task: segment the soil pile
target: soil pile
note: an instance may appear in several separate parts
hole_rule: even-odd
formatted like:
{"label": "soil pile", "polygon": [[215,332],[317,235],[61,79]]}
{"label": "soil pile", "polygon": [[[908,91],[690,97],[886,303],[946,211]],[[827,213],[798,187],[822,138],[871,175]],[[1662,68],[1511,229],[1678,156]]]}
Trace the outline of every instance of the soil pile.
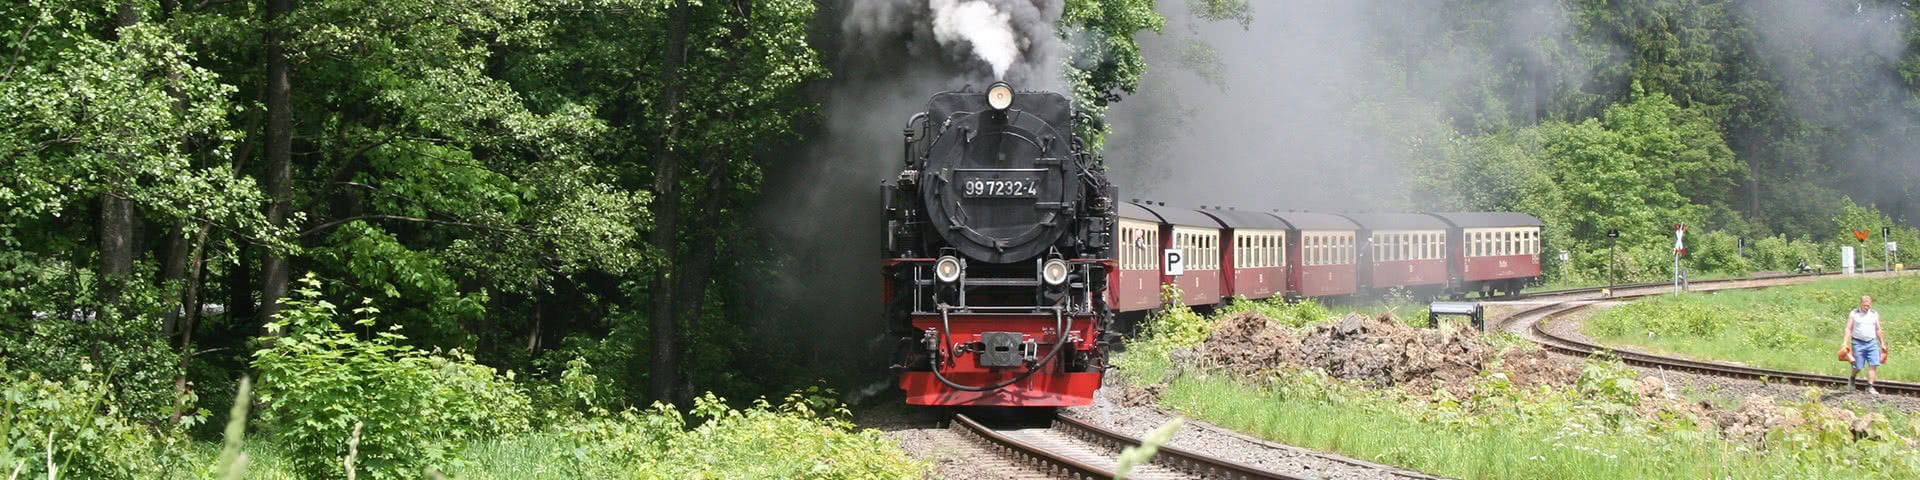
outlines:
{"label": "soil pile", "polygon": [[1199,368],[1223,368],[1242,375],[1255,375],[1267,370],[1288,366],[1301,366],[1300,340],[1291,329],[1275,324],[1263,315],[1247,312],[1227,318],[1201,343],[1189,350],[1174,354],[1174,364],[1182,369]]}
{"label": "soil pile", "polygon": [[1479,373],[1494,358],[1494,349],[1474,331],[1449,327],[1434,329],[1417,329],[1405,326],[1389,315],[1373,318],[1350,313],[1338,322],[1314,328],[1301,342],[1301,356],[1308,360],[1308,366],[1322,369],[1335,378],[1369,382],[1382,386],[1402,385],[1416,393],[1428,393],[1438,387],[1464,384]]}
{"label": "soil pile", "polygon": [[1192,349],[1174,353],[1175,370],[1222,368],[1238,374],[1255,375],[1275,369],[1294,368],[1317,368],[1338,379],[1369,382],[1381,386],[1403,386],[1415,393],[1426,394],[1443,387],[1457,394],[1468,393],[1473,378],[1493,363],[1504,364],[1509,380],[1522,387],[1545,384],[1567,385],[1579,376],[1575,368],[1540,351],[1510,352],[1502,355],[1476,330],[1449,326],[1433,329],[1407,327],[1390,314],[1373,318],[1353,313],[1338,321],[1301,332],[1272,323],[1261,314],[1243,313],[1224,320],[1211,335]]}
{"label": "soil pile", "polygon": [[1778,405],[1772,396],[1754,394],[1746,397],[1738,409],[1731,411],[1718,411],[1714,418],[1725,435],[1752,443],[1766,444],[1770,433],[1778,431],[1800,431],[1816,437],[1826,433],[1843,433],[1854,439],[1873,438],[1884,440],[1891,438],[1899,440],[1910,448],[1920,447],[1920,440],[1904,438],[1892,432],[1886,417],[1879,413],[1858,414],[1848,409],[1817,404],[1794,406]]}
{"label": "soil pile", "polygon": [[1500,365],[1498,370],[1504,371],[1514,385],[1523,388],[1531,388],[1542,385],[1561,387],[1574,384],[1580,376],[1580,370],[1576,363],[1550,355],[1547,351],[1539,349],[1509,350],[1500,354]]}

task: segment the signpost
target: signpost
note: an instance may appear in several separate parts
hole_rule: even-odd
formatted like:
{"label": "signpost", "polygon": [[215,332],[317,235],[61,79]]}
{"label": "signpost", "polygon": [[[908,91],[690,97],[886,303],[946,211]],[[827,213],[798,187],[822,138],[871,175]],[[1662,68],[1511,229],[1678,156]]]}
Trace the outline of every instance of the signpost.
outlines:
{"label": "signpost", "polygon": [[1164,250],[1163,257],[1165,260],[1165,274],[1171,276],[1181,276],[1184,272],[1184,255],[1181,249],[1175,248],[1170,248]]}
{"label": "signpost", "polygon": [[[1864,271],[1864,241],[1870,237],[1870,230],[1853,230],[1854,236],[1860,241],[1859,255],[1862,257],[1858,266],[1859,270]],[[1855,266],[1853,262],[1849,260],[1848,265],[1850,268]]]}
{"label": "signpost", "polygon": [[1892,253],[1892,241],[1890,237],[1890,227],[1884,225],[1881,232],[1882,234],[1882,240],[1887,244],[1887,248],[1883,252],[1883,271],[1891,271],[1891,262],[1890,258]]}
{"label": "signpost", "polygon": [[1855,247],[1847,246],[1842,246],[1843,273],[1849,275],[1855,274]]}
{"label": "signpost", "polygon": [[1619,235],[1618,229],[1609,229],[1607,233],[1609,240],[1609,252],[1608,275],[1609,282],[1607,291],[1611,292],[1615,283],[1614,274],[1614,264],[1616,260],[1615,249],[1615,243]]}
{"label": "signpost", "polygon": [[1686,254],[1684,243],[1684,237],[1686,229],[1686,224],[1677,224],[1674,226],[1676,234],[1676,242],[1674,245],[1674,286],[1676,292],[1684,291],[1684,284],[1685,276],[1681,262],[1681,257]]}

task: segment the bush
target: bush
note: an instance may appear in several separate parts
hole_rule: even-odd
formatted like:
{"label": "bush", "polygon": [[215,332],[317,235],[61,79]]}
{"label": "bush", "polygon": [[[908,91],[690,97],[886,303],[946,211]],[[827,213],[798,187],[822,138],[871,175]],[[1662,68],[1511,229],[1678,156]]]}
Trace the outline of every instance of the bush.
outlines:
{"label": "bush", "polygon": [[[124,479],[164,477],[170,463],[178,460],[167,453],[180,442],[180,437],[169,432],[157,432],[128,419],[104,378],[83,363],[84,375],[64,380],[51,380],[34,373],[21,374],[0,368],[0,442],[0,473],[11,473],[24,466],[21,479],[42,477]],[[55,474],[47,472],[50,461]]]}
{"label": "bush", "polygon": [[[335,305],[318,298],[317,281],[308,276],[297,300],[287,300],[287,310],[268,326],[288,335],[274,339],[270,347],[257,351],[252,365],[261,372],[260,401],[266,406],[261,418],[271,433],[288,447],[291,462],[299,472],[311,478],[339,478],[345,476],[347,456],[353,455],[353,469],[370,473],[372,478],[417,478],[425,468],[447,469],[456,459],[457,448],[471,440],[528,430],[531,407],[527,396],[506,379],[462,354],[432,355],[398,344],[405,338],[391,329],[365,339],[336,325]],[[355,310],[362,317],[353,324],[371,328],[377,311],[369,307]]]}
{"label": "bush", "polygon": [[576,357],[566,362],[566,367],[556,378],[529,384],[528,391],[533,403],[537,425],[552,425],[567,424],[584,420],[590,416],[606,416],[611,409],[609,399],[603,393],[608,390],[597,376],[591,373],[591,366],[584,358]]}
{"label": "bush", "polygon": [[788,395],[777,408],[762,399],[746,409],[734,409],[710,393],[695,399],[693,413],[699,425],[689,429],[686,417],[663,402],[644,412],[628,411],[612,416],[595,418],[563,427],[549,434],[524,436],[481,445],[471,451],[482,463],[464,471],[460,478],[522,480],[521,473],[547,478],[768,478],[863,479],[923,477],[926,466],[907,457],[898,445],[872,430],[856,431],[845,408],[836,406],[834,391],[817,387]]}
{"label": "bush", "polygon": [[1182,293],[1178,287],[1170,284],[1162,286],[1163,307],[1160,312],[1153,313],[1142,333],[1142,337],[1175,347],[1191,346],[1200,342],[1212,331],[1214,322],[1181,303]]}
{"label": "bush", "polygon": [[179,300],[168,295],[168,290],[142,282],[128,281],[117,285],[121,296],[116,309],[100,305],[99,295],[102,281],[87,269],[63,262],[46,262],[27,265],[0,265],[0,280],[24,281],[26,288],[0,288],[0,306],[9,313],[0,317],[0,351],[16,359],[32,359],[9,367],[21,372],[32,372],[47,378],[74,378],[96,376],[113,395],[122,414],[136,421],[157,422],[169,418],[175,405],[174,378],[179,357],[172,352],[162,331],[161,320]]}

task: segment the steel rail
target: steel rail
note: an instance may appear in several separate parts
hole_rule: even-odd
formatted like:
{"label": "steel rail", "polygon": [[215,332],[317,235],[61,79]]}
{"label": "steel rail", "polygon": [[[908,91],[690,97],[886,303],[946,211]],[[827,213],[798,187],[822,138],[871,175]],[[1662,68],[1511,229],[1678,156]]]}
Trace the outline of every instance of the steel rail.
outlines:
{"label": "steel rail", "polygon": [[[1114,478],[1114,472],[1014,438],[996,431],[964,415],[956,413],[953,417],[954,425],[960,426],[966,434],[991,444],[1002,452],[1029,463],[1039,465],[1045,473],[1077,479]],[[1304,478],[1264,470],[1243,464],[1169,446],[1161,445],[1150,462],[1198,477],[1237,480],[1303,480]],[[1062,415],[1056,414],[1051,427],[1060,430],[1070,436],[1095,445],[1117,450],[1127,447],[1137,447],[1142,443],[1139,439]]]}
{"label": "steel rail", "polygon": [[[1758,380],[1763,382],[1825,387],[1846,386],[1849,382],[1848,377],[1753,367],[1723,363],[1686,359],[1613,348],[1559,335],[1542,328],[1543,320],[1593,307],[1593,303],[1576,303],[1570,300],[1530,308],[1510,315],[1498,321],[1501,326],[1521,319],[1536,318],[1526,326],[1534,342],[1551,351],[1578,356],[1590,356],[1603,353],[1618,357],[1622,362],[1633,365],[1725,377]],[[1877,391],[1900,395],[1920,396],[1920,384],[1894,381],[1879,381],[1874,384]],[[1707,284],[1740,281],[1763,281],[1834,274],[1825,273],[1761,278],[1724,279],[1698,282]],[[1614,296],[1606,300],[1632,300],[1662,294],[1658,292]],[[1865,388],[1865,381],[1854,381],[1855,389]],[[1767,288],[1772,285],[1759,285],[1737,289]]]}
{"label": "steel rail", "polygon": [[[1303,478],[1260,469],[1255,467],[1166,445],[1160,445],[1151,462],[1207,478],[1237,479],[1292,480]],[[1055,415],[1053,425],[1071,435],[1093,443],[1117,450],[1126,447],[1138,447],[1142,442],[1138,439],[1064,415]]]}
{"label": "steel rail", "polygon": [[1022,461],[1040,466],[1048,474],[1065,476],[1074,479],[1110,479],[1116,477],[1113,472],[1041,448],[1000,433],[977,422],[965,415],[956,413],[952,416],[954,425],[960,426],[963,433],[991,444],[1001,453],[1013,456]]}

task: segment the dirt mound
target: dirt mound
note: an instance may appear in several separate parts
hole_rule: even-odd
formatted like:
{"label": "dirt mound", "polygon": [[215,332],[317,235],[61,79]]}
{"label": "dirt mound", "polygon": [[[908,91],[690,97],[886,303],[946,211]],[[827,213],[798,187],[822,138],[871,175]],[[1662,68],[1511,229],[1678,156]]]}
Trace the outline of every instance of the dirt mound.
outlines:
{"label": "dirt mound", "polygon": [[1515,386],[1523,388],[1533,388],[1541,385],[1560,386],[1573,385],[1577,380],[1581,373],[1577,363],[1553,356],[1540,349],[1509,350],[1500,354],[1500,370],[1505,372]]}
{"label": "dirt mound", "polygon": [[1731,411],[1720,410],[1713,417],[1726,436],[1765,445],[1771,433],[1776,431],[1803,432],[1814,436],[1844,433],[1854,439],[1873,438],[1881,440],[1897,440],[1911,448],[1919,446],[1920,442],[1902,437],[1892,431],[1885,416],[1880,413],[1858,414],[1848,409],[1818,404],[1791,406],[1777,404],[1772,396],[1755,394],[1747,396],[1738,409]]}
{"label": "dirt mound", "polygon": [[1427,393],[1438,387],[1461,385],[1478,374],[1493,358],[1494,350],[1476,331],[1451,327],[1436,329],[1417,329],[1405,326],[1390,315],[1373,318],[1350,314],[1336,323],[1314,328],[1301,342],[1301,356],[1307,360],[1307,366],[1322,369],[1335,378],[1370,382],[1380,386],[1402,385],[1417,393]]}
{"label": "dirt mound", "polygon": [[1300,341],[1289,328],[1272,323],[1264,315],[1248,312],[1227,318],[1201,343],[1188,351],[1176,352],[1174,362],[1177,367],[1185,369],[1198,368],[1222,368],[1244,375],[1253,375],[1276,368],[1301,365],[1300,352]]}
{"label": "dirt mound", "polygon": [[[1282,368],[1311,368],[1323,370],[1333,377],[1385,386],[1401,385],[1421,395],[1443,387],[1457,394],[1467,393],[1473,378],[1495,361],[1496,350],[1478,331],[1449,325],[1438,329],[1410,328],[1390,314],[1372,318],[1351,313],[1339,321],[1301,332],[1275,324],[1256,313],[1243,313],[1224,320],[1201,344],[1173,355],[1176,372],[1197,369],[1225,369],[1238,374],[1255,375]],[[1567,385],[1579,376],[1576,368],[1538,351],[1506,353],[1499,362],[1509,368],[1509,380],[1522,387],[1544,384]]]}

